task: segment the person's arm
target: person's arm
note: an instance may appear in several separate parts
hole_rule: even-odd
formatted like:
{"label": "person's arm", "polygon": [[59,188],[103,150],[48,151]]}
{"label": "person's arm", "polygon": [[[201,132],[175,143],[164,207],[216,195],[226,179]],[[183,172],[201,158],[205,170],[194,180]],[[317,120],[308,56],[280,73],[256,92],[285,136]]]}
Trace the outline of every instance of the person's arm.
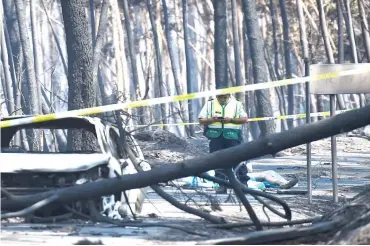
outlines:
{"label": "person's arm", "polygon": [[198,117],[200,126],[201,125],[208,125],[216,122],[220,122],[220,119],[216,118],[218,117],[209,118],[209,115],[207,111],[207,107],[209,102],[207,102],[203,107]]}
{"label": "person's arm", "polygon": [[239,118],[235,118],[231,119],[230,123],[237,124],[243,124],[248,122],[248,118],[246,117],[241,117]]}
{"label": "person's arm", "polygon": [[248,117],[245,111],[244,110],[242,103],[240,103],[239,109],[237,113],[239,116],[239,118],[231,118],[225,119],[226,124],[227,123],[238,124],[243,124],[248,122]]}
{"label": "person's arm", "polygon": [[220,122],[222,121],[218,118],[216,117],[212,117],[214,118],[199,118],[199,123],[202,125],[206,125],[211,124],[216,122]]}

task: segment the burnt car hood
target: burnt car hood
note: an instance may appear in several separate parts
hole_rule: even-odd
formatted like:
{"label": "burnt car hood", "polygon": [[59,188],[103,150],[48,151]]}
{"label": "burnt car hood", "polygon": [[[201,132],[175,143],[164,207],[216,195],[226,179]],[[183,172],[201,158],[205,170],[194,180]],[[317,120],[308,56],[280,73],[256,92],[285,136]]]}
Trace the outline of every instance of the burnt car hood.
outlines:
{"label": "burnt car hood", "polygon": [[0,172],[3,173],[37,172],[77,172],[86,171],[94,167],[101,165],[108,165],[110,156],[106,154],[95,153],[89,154],[79,154],[43,153],[0,153]]}

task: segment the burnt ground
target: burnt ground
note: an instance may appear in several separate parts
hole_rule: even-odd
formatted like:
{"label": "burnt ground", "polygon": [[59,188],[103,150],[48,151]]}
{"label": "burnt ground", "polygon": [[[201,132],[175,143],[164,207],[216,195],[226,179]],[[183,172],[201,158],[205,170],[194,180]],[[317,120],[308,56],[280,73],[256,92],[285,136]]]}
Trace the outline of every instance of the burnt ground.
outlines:
{"label": "burnt ground", "polygon": [[[122,244],[123,241],[130,244],[193,244],[203,240],[235,236],[241,236],[254,229],[253,227],[228,230],[210,228],[209,223],[175,208],[159,197],[150,190],[141,217],[150,222],[165,222],[183,226],[190,230],[207,234],[202,237],[173,229],[157,227],[143,228],[119,228],[111,225],[97,224],[75,220],[50,224],[26,224],[19,220],[14,219],[7,223],[2,223],[1,241],[11,244],[49,244],[63,239],[63,243],[73,244],[85,238],[94,241],[100,240],[104,244]],[[293,220],[317,216],[327,213],[340,206],[359,192],[365,189],[365,185],[370,183],[370,142],[364,138],[341,135],[337,137],[338,145],[338,151],[339,203],[332,203],[330,139],[325,139],[312,143],[313,204],[308,204],[306,195],[276,195],[286,201],[292,209],[293,215]],[[154,132],[146,131],[137,136],[137,138],[146,158],[154,165],[161,163],[175,163],[188,158],[193,158],[208,152],[207,141],[201,137],[187,140],[179,138],[167,132],[160,131]],[[286,177],[296,175],[299,179],[298,187],[292,189],[306,189],[306,169],[305,144],[283,151],[275,158],[267,156],[252,161],[254,171],[274,170]],[[207,199],[193,190],[186,190],[180,191],[172,187],[165,187],[166,190],[179,200],[185,201],[191,198],[202,208],[224,217],[229,221],[241,222],[250,221],[247,212],[240,205],[235,198],[230,200],[227,195],[214,195],[223,211],[212,211]],[[261,221],[282,221],[282,219],[268,210],[267,215],[262,211],[262,206],[251,197],[247,196]],[[211,190],[201,190],[209,194],[215,193]]]}

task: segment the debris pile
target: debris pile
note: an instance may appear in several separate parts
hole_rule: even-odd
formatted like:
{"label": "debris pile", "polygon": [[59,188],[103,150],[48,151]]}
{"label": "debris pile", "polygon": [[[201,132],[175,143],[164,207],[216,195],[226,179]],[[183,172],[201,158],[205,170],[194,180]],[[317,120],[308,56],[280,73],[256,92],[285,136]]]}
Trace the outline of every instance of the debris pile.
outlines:
{"label": "debris pile", "polygon": [[[370,141],[365,138],[354,136],[340,136],[342,135],[336,137],[337,145],[337,152],[354,153],[370,153]],[[331,151],[331,138],[324,138],[326,139],[319,140],[311,143],[312,154],[323,155],[330,155]],[[279,153],[285,155],[302,155],[306,154],[306,145],[300,145],[295,147],[287,149]]]}
{"label": "debris pile", "polygon": [[197,139],[187,140],[183,138],[179,137],[172,133],[168,131],[162,130],[157,130],[153,131],[148,130],[144,131],[137,132],[134,136],[141,149],[143,152],[144,156],[150,163],[155,165],[161,163],[174,163],[195,157],[203,154],[208,150],[205,148],[200,148],[196,145],[192,143],[195,141],[202,145],[206,142],[206,139]]}

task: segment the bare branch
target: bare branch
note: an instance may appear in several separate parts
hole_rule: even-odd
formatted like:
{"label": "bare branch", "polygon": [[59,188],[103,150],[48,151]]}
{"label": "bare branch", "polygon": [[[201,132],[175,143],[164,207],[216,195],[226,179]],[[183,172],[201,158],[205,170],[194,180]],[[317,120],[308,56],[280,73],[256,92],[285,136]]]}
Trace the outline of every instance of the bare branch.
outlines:
{"label": "bare branch", "polygon": [[1,219],[5,219],[13,217],[22,217],[30,214],[38,209],[39,209],[57,200],[60,197],[56,194],[52,196],[40,201],[29,207],[17,212],[1,214]]}

